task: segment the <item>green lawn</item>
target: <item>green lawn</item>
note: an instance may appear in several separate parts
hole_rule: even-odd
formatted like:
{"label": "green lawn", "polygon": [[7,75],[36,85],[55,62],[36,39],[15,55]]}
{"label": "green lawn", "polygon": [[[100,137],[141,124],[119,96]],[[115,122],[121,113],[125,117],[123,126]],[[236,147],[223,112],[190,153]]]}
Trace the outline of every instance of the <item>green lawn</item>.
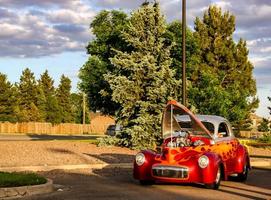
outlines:
{"label": "green lawn", "polygon": [[29,174],[23,173],[16,173],[0,172],[0,187],[16,187],[21,186],[36,185],[43,184],[47,182],[47,181],[45,178],[33,173],[27,173]]}

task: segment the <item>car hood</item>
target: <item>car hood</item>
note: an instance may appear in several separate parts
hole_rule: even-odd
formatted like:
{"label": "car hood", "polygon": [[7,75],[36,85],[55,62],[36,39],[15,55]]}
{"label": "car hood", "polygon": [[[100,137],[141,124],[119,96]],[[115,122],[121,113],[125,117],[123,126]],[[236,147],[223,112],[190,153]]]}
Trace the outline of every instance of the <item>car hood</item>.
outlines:
{"label": "car hood", "polygon": [[163,112],[162,125],[162,134],[163,138],[166,138],[171,137],[174,132],[178,131],[182,131],[184,127],[181,127],[176,118],[184,115],[190,118],[192,126],[193,131],[198,131],[196,132],[211,138],[212,138],[212,136],[208,129],[204,126],[204,125],[191,111],[183,105],[174,100],[170,100],[167,104]]}

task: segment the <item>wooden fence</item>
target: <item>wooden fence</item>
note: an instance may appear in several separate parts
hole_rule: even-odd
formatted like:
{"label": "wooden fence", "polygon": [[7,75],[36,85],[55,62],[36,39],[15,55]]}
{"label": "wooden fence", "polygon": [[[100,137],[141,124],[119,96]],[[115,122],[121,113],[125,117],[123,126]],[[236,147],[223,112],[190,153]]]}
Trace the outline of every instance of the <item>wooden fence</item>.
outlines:
{"label": "wooden fence", "polygon": [[0,122],[0,133],[31,134],[53,134],[51,135],[58,134],[72,135],[85,134],[105,134],[106,130],[107,130],[108,126],[115,123],[113,119],[109,117],[103,116],[99,116],[97,117],[91,121],[91,124],[81,125],[83,124],[62,123],[63,124],[52,125],[51,123],[33,122],[14,123],[6,122]]}
{"label": "wooden fence", "polygon": [[266,132],[252,131],[240,131],[240,136],[244,138],[258,138],[262,137],[265,133]]}

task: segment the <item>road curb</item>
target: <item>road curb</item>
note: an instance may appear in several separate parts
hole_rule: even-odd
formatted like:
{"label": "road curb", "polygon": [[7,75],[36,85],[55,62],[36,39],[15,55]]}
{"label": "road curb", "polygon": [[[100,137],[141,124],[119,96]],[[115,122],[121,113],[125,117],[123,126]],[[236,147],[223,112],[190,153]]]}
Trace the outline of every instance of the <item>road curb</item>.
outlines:
{"label": "road curb", "polygon": [[0,199],[8,199],[21,198],[23,197],[32,195],[49,193],[54,191],[53,182],[51,179],[47,179],[47,181],[45,184],[29,186],[13,187],[4,188],[0,188]]}
{"label": "road curb", "polygon": [[42,171],[61,170],[65,170],[84,169],[94,169],[113,168],[127,168],[129,169],[133,167],[132,163],[120,163],[112,164],[104,163],[102,164],[88,164],[70,165],[64,165],[46,166],[31,166],[13,167],[2,167],[1,166],[0,171],[9,172],[32,171]]}
{"label": "road curb", "polygon": [[271,162],[269,161],[251,161],[251,166],[254,167],[271,167]]}

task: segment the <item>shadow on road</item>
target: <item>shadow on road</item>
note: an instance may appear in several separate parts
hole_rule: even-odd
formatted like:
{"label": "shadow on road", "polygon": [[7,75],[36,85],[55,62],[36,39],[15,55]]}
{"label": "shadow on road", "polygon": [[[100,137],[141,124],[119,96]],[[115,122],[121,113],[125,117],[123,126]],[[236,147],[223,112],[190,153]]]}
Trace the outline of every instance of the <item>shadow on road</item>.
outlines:
{"label": "shadow on road", "polygon": [[32,134],[28,134],[26,135],[32,139],[30,140],[46,140],[44,141],[49,140],[93,140],[98,138],[102,136],[94,135],[46,135]]}
{"label": "shadow on road", "polygon": [[[104,199],[117,200],[121,199],[136,200],[140,199],[157,200],[163,200],[167,199],[174,200],[185,199],[189,200],[200,199],[212,200],[219,199],[236,199],[255,199],[260,200],[267,199],[270,194],[267,189],[262,192],[256,191],[262,189],[258,187],[254,187],[255,190],[245,189],[246,185],[241,183],[231,182],[223,182],[221,188],[218,190],[209,190],[204,188],[200,185],[188,184],[164,184],[160,183],[152,186],[141,186],[132,177],[132,169],[114,168],[110,168],[106,167],[99,170],[94,170],[90,174],[90,170],[78,171],[68,171],[56,170],[48,172],[42,172],[41,174],[49,178],[53,179],[55,184],[63,185],[64,189],[61,191],[57,191],[52,194],[37,196],[24,199],[41,200],[49,199],[60,200],[64,200]],[[255,175],[261,174],[258,170]]]}
{"label": "shadow on road", "polygon": [[93,154],[85,153],[85,155],[99,160],[106,163],[110,164],[111,163],[132,163],[134,158],[134,155],[121,154],[109,153],[97,154]]}
{"label": "shadow on road", "polygon": [[[205,189],[201,184],[168,184],[160,183],[150,186],[141,186],[132,176],[132,169],[108,166],[101,169],[69,170],[70,171],[56,170],[48,172],[39,172],[43,175],[53,180],[55,184],[62,185],[64,189],[50,194],[24,198],[26,200],[45,200],[49,199],[56,200],[71,200],[104,199],[117,200],[121,199],[134,200],[142,199],[153,200],[163,200],[167,199],[174,200],[184,199],[189,200],[202,199],[207,200],[223,199],[227,200],[236,199],[254,199],[261,200],[270,198],[271,194],[270,186],[270,172],[258,170],[251,171],[248,181],[245,183],[241,183],[230,181],[223,181],[219,190],[211,190]],[[100,154],[84,154],[84,156],[97,159],[98,160],[109,164],[122,163],[128,162],[132,163],[134,156],[132,155],[110,153]],[[74,153],[72,152],[64,152],[60,149],[50,149],[60,153]]]}
{"label": "shadow on road", "polygon": [[270,195],[270,193],[259,191],[248,189],[243,188],[234,186],[222,185],[225,187],[231,189],[235,189],[244,191],[256,193],[264,195]]}

